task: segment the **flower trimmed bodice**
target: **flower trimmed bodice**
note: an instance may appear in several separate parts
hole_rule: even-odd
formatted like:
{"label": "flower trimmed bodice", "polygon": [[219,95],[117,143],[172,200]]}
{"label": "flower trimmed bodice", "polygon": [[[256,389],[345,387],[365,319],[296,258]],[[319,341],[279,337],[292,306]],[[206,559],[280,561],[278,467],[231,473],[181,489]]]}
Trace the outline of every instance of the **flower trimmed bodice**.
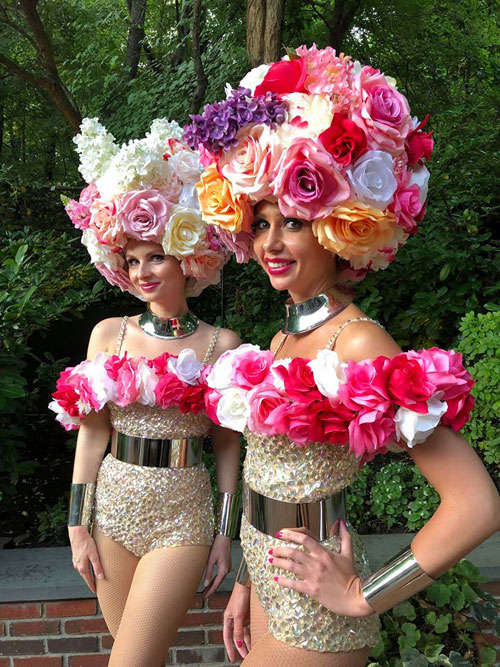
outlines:
{"label": "flower trimmed bodice", "polygon": [[[257,436],[268,436],[262,440],[277,455],[279,442],[290,452],[290,441],[297,448],[316,447],[323,456],[330,446],[351,452],[360,463],[368,461],[378,453],[383,453],[394,440],[401,440],[411,447],[424,441],[440,423],[458,431],[468,419],[475,399],[469,394],[474,382],[463,366],[461,354],[436,348],[401,353],[390,359],[381,355],[373,360],[341,362],[335,352],[328,349],[320,350],[314,360],[299,358],[274,360],[272,353],[251,345],[243,345],[220,356],[207,377],[209,388],[206,398],[208,415],[217,423],[229,428],[254,434],[250,439],[251,447],[257,444]],[[260,464],[261,471],[266,467],[264,459]]]}
{"label": "flower trimmed bodice", "polygon": [[92,360],[86,360],[76,366],[65,369],[61,374],[50,407],[57,415],[56,419],[68,430],[79,428],[82,418],[92,410],[101,411],[108,404],[112,425],[117,431],[130,435],[164,438],[205,435],[209,430],[210,422],[205,412],[205,395],[208,389],[206,377],[212,366],[197,361],[194,350],[186,348],[177,356],[165,353],[153,359],[115,355],[101,352]]}

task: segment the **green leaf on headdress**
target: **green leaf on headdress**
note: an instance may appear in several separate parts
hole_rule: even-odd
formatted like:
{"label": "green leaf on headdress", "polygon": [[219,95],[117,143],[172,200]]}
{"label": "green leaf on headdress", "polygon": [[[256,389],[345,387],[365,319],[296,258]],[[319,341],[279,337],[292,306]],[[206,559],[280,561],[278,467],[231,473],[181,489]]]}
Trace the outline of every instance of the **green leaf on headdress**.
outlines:
{"label": "green leaf on headdress", "polygon": [[285,51],[290,60],[300,59],[301,56],[297,54],[297,53],[296,49],[289,47],[284,46],[285,50]]}
{"label": "green leaf on headdress", "polygon": [[66,206],[71,200],[71,198],[62,194],[61,193],[60,198],[62,203],[66,208]]}

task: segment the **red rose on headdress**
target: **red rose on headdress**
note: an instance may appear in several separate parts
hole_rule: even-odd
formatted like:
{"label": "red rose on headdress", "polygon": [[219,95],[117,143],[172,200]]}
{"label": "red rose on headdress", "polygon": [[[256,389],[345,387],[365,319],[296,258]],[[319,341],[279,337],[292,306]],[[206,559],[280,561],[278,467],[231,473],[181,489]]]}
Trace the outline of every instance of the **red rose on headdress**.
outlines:
{"label": "red rose on headdress", "polygon": [[307,74],[307,61],[303,58],[288,60],[283,60],[273,63],[270,67],[264,79],[261,84],[257,86],[254,92],[254,97],[270,92],[274,92],[279,95],[283,95],[294,92],[307,92],[304,85]]}
{"label": "red rose on headdress", "polygon": [[413,165],[417,163],[422,163],[422,159],[430,160],[433,149],[434,142],[432,138],[433,132],[424,132],[420,131],[427,123],[429,119],[429,115],[428,113],[418,126],[412,131],[408,135],[406,139],[406,147],[408,158],[408,164]]}
{"label": "red rose on headdress", "polygon": [[357,159],[360,155],[366,151],[367,143],[365,134],[355,123],[341,114],[336,113],[333,117],[331,125],[327,130],[320,134],[318,140],[331,155],[336,162],[346,167]]}

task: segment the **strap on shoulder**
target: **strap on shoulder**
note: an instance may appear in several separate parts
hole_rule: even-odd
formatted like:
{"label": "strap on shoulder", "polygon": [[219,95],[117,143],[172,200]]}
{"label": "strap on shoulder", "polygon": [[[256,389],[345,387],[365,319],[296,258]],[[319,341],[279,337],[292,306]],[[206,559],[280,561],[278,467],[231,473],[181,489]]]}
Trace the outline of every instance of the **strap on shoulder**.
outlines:
{"label": "strap on shoulder", "polygon": [[121,321],[120,327],[116,343],[115,354],[119,356],[121,351],[128,319],[128,316],[124,316]]}
{"label": "strap on shoulder", "polygon": [[333,350],[339,335],[348,325],[354,322],[358,322],[363,321],[371,322],[384,329],[384,328],[379,322],[368,317],[358,317],[349,319],[345,322],[336,330],[327,343],[324,349]]}
{"label": "strap on shoulder", "polygon": [[214,332],[211,339],[202,363],[204,364],[208,364],[215,348],[220,333],[221,327],[217,327]]}
{"label": "strap on shoulder", "polygon": [[276,356],[281,350],[285,342],[289,335],[283,332],[279,332],[281,333],[281,337],[275,350],[273,353],[273,356],[276,357]]}

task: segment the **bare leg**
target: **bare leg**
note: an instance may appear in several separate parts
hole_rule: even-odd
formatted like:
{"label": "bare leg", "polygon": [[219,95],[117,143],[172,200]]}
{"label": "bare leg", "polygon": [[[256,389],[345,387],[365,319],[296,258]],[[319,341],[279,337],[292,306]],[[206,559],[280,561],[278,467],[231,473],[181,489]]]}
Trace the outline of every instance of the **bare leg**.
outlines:
{"label": "bare leg", "polygon": [[169,647],[173,642],[191,601],[196,592],[208,557],[209,546],[182,546],[178,547],[157,549],[145,555],[137,565],[111,655],[109,667],[142,667],[159,665],[164,658]]}
{"label": "bare leg", "polygon": [[97,529],[94,529],[93,536],[96,542],[98,553],[103,567],[105,579],[97,581],[97,595],[105,621],[112,636],[116,637],[136,568],[140,559],[120,544]]}
{"label": "bare leg", "polygon": [[267,617],[258,599],[252,586],[251,599],[251,651],[242,663],[242,667],[262,667],[267,664],[273,667],[313,667],[365,667],[371,648],[365,648],[350,652],[324,653],[302,649],[290,646],[273,638],[267,628]]}
{"label": "bare leg", "polygon": [[262,667],[266,665],[272,665],[272,667],[313,667],[365,667],[370,651],[369,647],[349,652],[324,653],[297,648],[286,644],[275,639],[267,632],[256,643],[252,643],[251,651],[242,663],[241,667]]}

